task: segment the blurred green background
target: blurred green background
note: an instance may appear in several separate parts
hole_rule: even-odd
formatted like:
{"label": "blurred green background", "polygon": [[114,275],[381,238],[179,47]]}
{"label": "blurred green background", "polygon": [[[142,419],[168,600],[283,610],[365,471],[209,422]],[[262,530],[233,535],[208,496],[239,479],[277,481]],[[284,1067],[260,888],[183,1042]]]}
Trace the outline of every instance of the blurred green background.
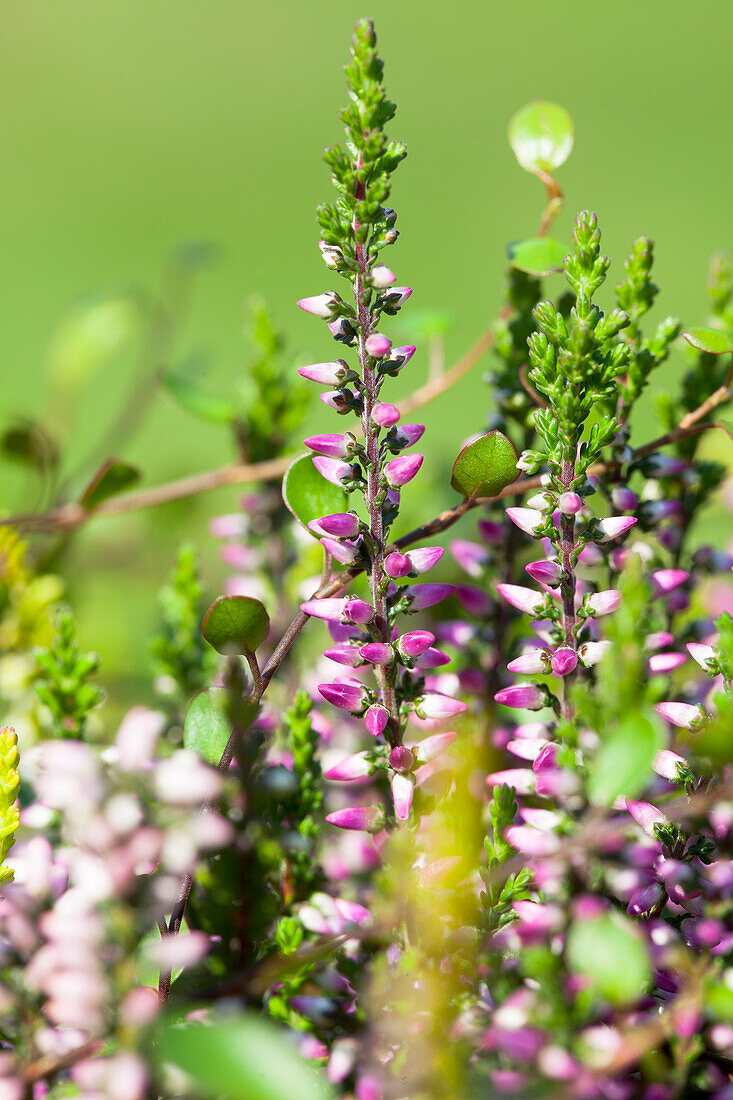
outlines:
{"label": "blurred green background", "polygon": [[[324,359],[333,353],[321,326],[295,309],[296,298],[326,289],[313,210],[331,188],[320,150],[341,135],[342,71],[354,18],[369,13],[376,19],[389,92],[400,108],[391,132],[409,145],[392,194],[402,236],[387,261],[415,292],[407,309],[442,308],[455,318],[447,343],[449,363],[475,341],[498,309],[506,242],[534,235],[542,204],[540,185],[517,167],[505,138],[509,116],[534,96],[557,101],[575,118],[576,151],[557,175],[568,199],[554,234],[567,240],[575,210],[596,209],[616,276],[633,237],[647,232],[657,243],[656,277],[662,288],[656,315],[678,312],[689,325],[704,322],[706,266],[712,252],[733,242],[728,94],[733,8],[726,0],[627,0],[589,4],[583,0],[451,0],[373,0],[372,5],[313,0],[3,0],[0,42],[0,333],[3,423],[18,415],[54,419],[56,398],[49,389],[49,349],[66,318],[86,302],[142,289],[155,294],[171,251],[186,241],[209,241],[217,246],[216,260],[199,275],[184,330],[169,358],[173,363],[193,351],[206,357],[213,387],[225,394],[246,366],[243,302],[255,292],[265,296],[294,348]],[[67,563],[81,620],[82,642],[101,651],[109,674],[131,683],[145,660],[145,640],[156,619],[150,597],[170,568],[172,548],[183,535],[197,540],[214,586],[220,573],[205,517],[234,507],[239,492],[232,489],[142,515],[93,523],[76,539]],[[124,457],[142,466],[146,485],[214,466],[232,457],[225,433],[191,420],[160,394],[153,394],[148,416],[124,446]],[[430,431],[420,503],[432,514],[450,499],[448,466],[465,435],[482,428],[489,407],[482,379],[487,359],[424,416]],[[67,464],[81,461],[120,408],[137,365],[134,354],[122,352],[87,384],[75,407]],[[22,478],[6,474],[0,504],[4,509],[34,508]],[[417,357],[395,387],[399,394],[425,380],[425,357]],[[310,428],[334,427],[314,391]],[[673,384],[681,366],[678,354],[660,384]],[[708,451],[730,453],[721,432]],[[643,439],[656,429],[649,402]]]}

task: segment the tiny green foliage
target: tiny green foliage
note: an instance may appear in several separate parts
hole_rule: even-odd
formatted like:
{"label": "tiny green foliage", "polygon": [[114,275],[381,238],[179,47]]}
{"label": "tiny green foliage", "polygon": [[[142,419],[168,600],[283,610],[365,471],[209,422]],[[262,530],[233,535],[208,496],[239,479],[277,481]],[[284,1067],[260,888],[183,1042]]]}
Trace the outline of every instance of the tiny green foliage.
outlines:
{"label": "tiny green foliage", "polygon": [[452,472],[451,486],[465,497],[495,495],[517,478],[517,453],[512,443],[501,432],[493,431],[466,445],[455,460]]}
{"label": "tiny green foliage", "polygon": [[597,917],[575,923],[568,933],[566,950],[568,963],[572,971],[585,977],[596,994],[615,1005],[627,1004],[639,998],[651,976],[651,966],[647,949],[639,932],[631,921],[617,912],[606,912]]}
{"label": "tiny green foliage", "polygon": [[117,459],[108,459],[97,471],[80,496],[79,503],[85,508],[91,511],[105,501],[129,488],[139,480],[140,472],[136,467]]}
{"label": "tiny green foliage", "polygon": [[17,737],[14,730],[6,726],[0,729],[0,884],[13,881],[13,872],[5,863],[9,852],[13,845],[19,821],[19,812],[15,805],[19,786]]}
{"label": "tiny green foliage", "polygon": [[510,122],[508,132],[510,144],[521,167],[532,173],[543,172],[550,173],[568,159],[573,147],[574,135],[572,119],[566,110],[557,104],[544,101],[534,101],[515,114]]}
{"label": "tiny green foliage", "polygon": [[79,738],[84,735],[87,718],[93,710],[99,706],[103,698],[103,690],[89,680],[99,668],[99,657],[94,653],[82,653],[76,642],[76,623],[69,608],[62,608],[57,615],[56,634],[50,646],[38,649],[35,654],[38,673],[36,684],[37,696],[49,713],[52,736],[63,738]]}
{"label": "tiny green foliage", "polygon": [[509,245],[507,252],[509,262],[512,267],[531,275],[541,277],[562,270],[565,256],[568,251],[567,246],[558,241],[548,237],[538,237],[529,239]]}
{"label": "tiny green foliage", "polygon": [[291,513],[307,530],[310,522],[324,516],[345,511],[347,506],[347,499],[345,491],[325,479],[314,465],[310,454],[302,454],[290,464],[283,480],[282,489],[284,502]]}
{"label": "tiny green foliage", "polygon": [[203,590],[200,579],[196,552],[194,546],[187,543],[180,546],[172,575],[159,593],[161,620],[158,634],[153,639],[151,649],[155,674],[166,695],[172,695],[178,706],[209,684],[216,661],[215,655],[202,638],[200,628],[204,607],[202,598]]}
{"label": "tiny green foliage", "polygon": [[290,855],[290,878],[289,889],[294,898],[303,896],[316,885],[321,870],[313,857],[316,843],[320,832],[318,817],[323,801],[322,776],[320,764],[318,760],[318,735],[311,722],[312,702],[308,693],[302,689],[297,695],[292,706],[285,711],[283,720],[287,741],[293,760],[293,771],[298,781],[296,804],[288,814],[303,841],[302,847],[294,847]]}
{"label": "tiny green foliage", "polygon": [[270,628],[270,622],[264,604],[249,596],[218,596],[205,615],[202,624],[202,634],[210,645],[224,655],[252,653],[267,640]]}

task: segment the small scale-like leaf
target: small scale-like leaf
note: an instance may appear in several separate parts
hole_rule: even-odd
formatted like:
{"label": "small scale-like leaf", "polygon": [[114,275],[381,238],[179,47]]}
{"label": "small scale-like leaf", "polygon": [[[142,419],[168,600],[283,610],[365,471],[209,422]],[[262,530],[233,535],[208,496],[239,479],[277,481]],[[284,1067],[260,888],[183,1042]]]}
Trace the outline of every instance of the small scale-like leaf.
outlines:
{"label": "small scale-like leaf", "polygon": [[339,487],[326,480],[315,467],[310,454],[304,454],[295,459],[288,468],[283,480],[282,491],[285,504],[296,519],[312,534],[307,526],[310,521],[332,514],[346,511],[347,505],[346,493]]}
{"label": "small scale-like leaf", "polygon": [[254,652],[268,637],[270,625],[267,612],[263,604],[254,598],[240,595],[218,597],[207,611],[202,623],[202,634],[212,647],[226,655]]}
{"label": "small scale-like leaf", "polygon": [[564,108],[554,103],[543,101],[534,101],[517,112],[510,121],[508,132],[510,144],[520,165],[527,171],[535,173],[539,171],[551,172],[565,162],[572,151],[574,138],[572,118]]}
{"label": "small scale-like leaf", "polygon": [[570,250],[561,243],[551,238],[543,237],[530,239],[509,245],[507,252],[511,266],[526,273],[540,277],[562,270],[564,258]]}
{"label": "small scale-like leaf", "polygon": [[499,431],[493,431],[467,444],[456,458],[453,468],[451,482],[453,488],[467,498],[477,496],[493,496],[518,477],[517,467],[518,455],[511,441]]}
{"label": "small scale-like leaf", "polygon": [[140,478],[140,471],[135,467],[117,459],[111,458],[103,463],[93,476],[79,498],[79,503],[88,510],[92,510],[108,499],[126,490]]}
{"label": "small scale-like leaf", "polygon": [[[187,711],[184,723],[184,746],[196,752],[208,763],[217,767],[231,735],[232,725],[228,711],[227,691],[223,688],[211,688],[202,692],[193,699]],[[257,704],[238,700],[236,721],[242,732],[254,721],[259,709]]]}
{"label": "small scale-like leaf", "polygon": [[697,350],[711,354],[718,355],[733,352],[733,340],[720,330],[709,328],[694,328],[682,332],[682,336]]}
{"label": "small scale-like leaf", "polygon": [[659,723],[638,712],[622,719],[604,738],[592,762],[589,780],[589,798],[594,804],[611,805],[618,796],[634,798],[642,791],[652,774],[652,765],[656,752],[664,745],[664,731]]}
{"label": "small scale-like leaf", "polygon": [[197,385],[185,378],[166,370],[161,379],[162,385],[172,398],[185,410],[203,420],[213,423],[229,423],[236,418],[236,410],[232,402],[202,390]]}
{"label": "small scale-like leaf", "polygon": [[566,954],[570,970],[587,978],[590,986],[597,995],[614,1004],[629,1004],[638,1000],[644,991],[644,987],[651,977],[651,967],[647,947],[633,923],[623,915],[614,911],[574,924],[567,935]]}

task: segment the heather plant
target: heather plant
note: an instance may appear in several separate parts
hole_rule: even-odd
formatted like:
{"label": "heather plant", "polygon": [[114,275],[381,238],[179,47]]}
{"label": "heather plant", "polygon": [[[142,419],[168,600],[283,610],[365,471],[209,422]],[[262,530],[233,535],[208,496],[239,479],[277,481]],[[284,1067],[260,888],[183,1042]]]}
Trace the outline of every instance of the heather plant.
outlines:
{"label": "heather plant", "polygon": [[[569,247],[553,237],[565,200],[555,175],[573,148],[572,120],[559,105],[532,102],[511,119],[508,138],[521,168],[538,177],[545,199],[535,236],[508,245],[505,301],[489,331],[449,370],[441,362],[445,316],[426,307],[410,327],[409,289],[386,263],[398,236],[390,189],[406,148],[388,135],[394,116],[371,21],[358,21],[346,73],[345,141],[325,151],[336,197],[318,209],[320,257],[337,286],[298,301],[338,346],[314,364],[289,356],[264,307],[254,306],[253,356],[243,388],[230,400],[205,393],[184,373],[164,372],[164,388],[182,407],[227,431],[237,458],[225,467],[150,490],[133,491],[131,466],[109,458],[80,492],[41,515],[8,517],[0,531],[0,695],[19,731],[1,730],[0,1097],[217,1097],[245,1100],[543,1097],[667,1100],[733,1095],[733,752],[733,609],[732,553],[703,541],[710,500],[729,506],[725,464],[708,457],[729,426],[719,417],[733,396],[733,267],[721,256],[711,266],[709,325],[689,328],[672,316],[655,321],[654,244],[644,236],[633,242],[613,290],[596,214],[578,213]],[[128,710],[115,732],[98,683],[105,670],[82,643],[54,572],[75,528],[117,514],[241,482],[247,494],[210,524],[229,576],[211,605],[206,559],[186,542],[161,593],[147,702]],[[466,417],[451,473],[415,450],[425,428],[405,418],[440,395],[490,350],[487,409]],[[344,430],[307,436],[303,454],[292,454],[308,401],[299,377],[322,387],[321,399]],[[437,514],[419,485],[424,463],[460,501]],[[397,401],[393,380],[416,374],[420,344],[428,349],[428,380]],[[59,538],[55,556],[37,538],[28,557],[13,529]],[[649,441],[644,425],[652,393],[664,433]],[[678,385],[664,364],[679,354],[687,364]],[[444,547],[436,542],[459,522],[464,529]],[[415,342],[395,345],[391,334],[414,331]],[[480,509],[476,535],[464,528]]]}

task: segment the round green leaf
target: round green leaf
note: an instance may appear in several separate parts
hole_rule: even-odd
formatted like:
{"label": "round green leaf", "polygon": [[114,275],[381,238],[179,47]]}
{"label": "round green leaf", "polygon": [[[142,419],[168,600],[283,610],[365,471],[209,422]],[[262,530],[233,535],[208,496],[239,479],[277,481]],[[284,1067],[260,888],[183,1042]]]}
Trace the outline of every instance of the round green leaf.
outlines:
{"label": "round green leaf", "polygon": [[510,122],[508,130],[509,142],[521,167],[530,172],[551,172],[565,162],[572,151],[574,136],[572,119],[564,108],[556,104],[544,101],[534,101],[517,112]]}
{"label": "round green leaf", "polygon": [[96,472],[82,493],[79,502],[85,508],[91,510],[97,507],[104,501],[126,490],[140,478],[140,472],[137,468],[116,459],[108,459]]}
{"label": "round green leaf", "polygon": [[323,516],[345,511],[347,507],[347,498],[344,490],[328,481],[321,475],[314,465],[310,454],[304,454],[295,459],[288,468],[283,480],[282,490],[284,502],[291,513],[311,534],[308,523]]}
{"label": "round green leaf", "polygon": [[465,497],[484,496],[493,496],[516,479],[518,455],[511,441],[499,431],[492,431],[466,445],[456,459],[453,468],[451,482],[452,487]]}
{"label": "round green leaf", "polygon": [[[202,692],[194,698],[189,707],[185,717],[183,742],[185,747],[196,752],[208,763],[217,767],[231,735],[232,727],[228,711],[226,688],[211,688]],[[237,721],[243,730],[251,724],[260,709],[257,704],[240,701],[237,705]]]}
{"label": "round green leaf", "polygon": [[632,714],[620,721],[604,739],[592,763],[588,793],[591,802],[602,805],[610,805],[621,795],[634,799],[643,789],[652,774],[652,765],[656,752],[664,745],[664,733],[659,723],[642,714]]}
{"label": "round green leaf", "polygon": [[202,623],[202,634],[212,647],[226,655],[254,652],[267,639],[270,627],[269,618],[265,608],[261,602],[251,597],[236,595],[218,597],[207,611]]}
{"label": "round green leaf", "polygon": [[571,970],[586,977],[592,989],[597,995],[614,1004],[627,1004],[637,1001],[651,976],[651,968],[646,945],[632,922],[619,912],[606,912],[596,918],[577,923],[569,930],[566,946],[567,961]]}
{"label": "round green leaf", "polygon": [[329,1100],[334,1094],[323,1077],[300,1056],[296,1048],[272,1025],[252,1015],[220,1016],[212,1025],[197,1022],[181,1023],[167,1019],[160,1024],[158,1030],[160,1056],[164,1062],[172,1063],[191,1077],[202,1093],[231,1100]]}
{"label": "round green leaf", "polygon": [[562,270],[564,258],[569,252],[568,247],[553,239],[545,238],[532,238],[524,241],[511,244],[508,248],[508,256],[511,266],[526,273],[540,277]]}
{"label": "round green leaf", "polygon": [[682,332],[682,336],[697,350],[715,355],[733,352],[733,341],[724,333],[718,330],[710,328],[694,328]]}

